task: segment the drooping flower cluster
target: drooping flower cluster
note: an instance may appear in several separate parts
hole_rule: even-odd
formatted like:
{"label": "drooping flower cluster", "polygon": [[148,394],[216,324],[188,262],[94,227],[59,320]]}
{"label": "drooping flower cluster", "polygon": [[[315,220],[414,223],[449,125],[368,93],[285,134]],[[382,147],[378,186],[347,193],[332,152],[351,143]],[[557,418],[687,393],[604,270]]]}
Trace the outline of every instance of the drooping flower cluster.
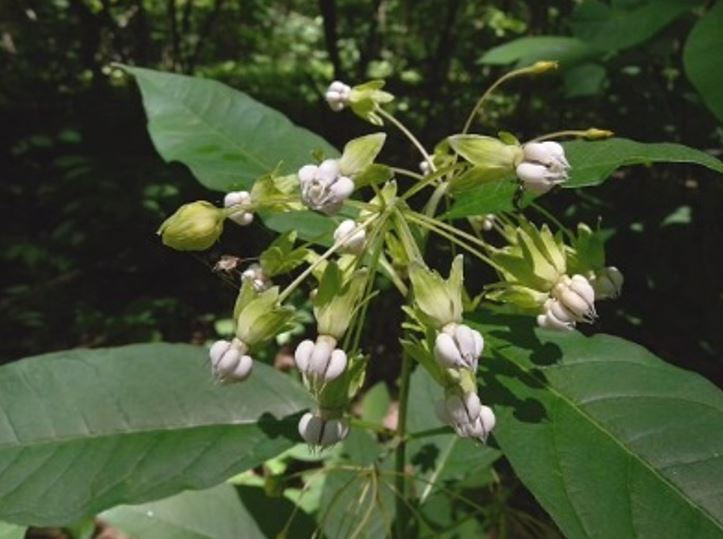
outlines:
{"label": "drooping flower cluster", "polygon": [[[378,275],[384,275],[412,303],[404,307],[408,317],[402,342],[407,357],[415,359],[444,390],[444,398],[437,403],[437,416],[460,436],[485,442],[497,422],[493,410],[481,402],[477,386],[477,372],[486,341],[472,322],[465,323],[462,311],[475,309],[481,301],[503,303],[536,318],[539,327],[568,331],[580,323],[592,323],[597,315],[595,301],[618,296],[624,280],[619,269],[605,265],[602,233],[580,224],[576,234],[551,231],[547,225],[537,226],[518,214],[498,211],[467,218],[476,237],[456,227],[449,215],[437,216],[441,200],[464,197],[468,191],[494,183],[496,188],[516,185],[538,196],[565,182],[571,169],[562,145],[552,141],[520,143],[511,133],[500,132],[499,138],[467,133],[477,108],[461,133],[442,140],[431,153],[384,108],[394,97],[383,90],[384,81],[372,81],[353,87],[335,80],[323,96],[333,111],[349,110],[372,125],[393,124],[409,137],[422,157],[421,174],[375,162],[386,140],[385,133],[373,133],[348,141],[340,155],[313,155],[281,174],[285,164],[245,185],[248,190],[227,192],[222,209],[204,200],[184,205],[158,229],[164,244],[181,251],[209,249],[220,239],[226,218],[242,226],[251,224],[257,211],[262,216],[308,210],[319,212],[330,224],[325,235],[301,237],[310,243],[297,244],[297,231],[282,233],[240,273],[240,288],[233,312],[234,332],[231,338],[217,341],[208,350],[212,373],[223,382],[243,381],[252,375],[257,350],[277,338],[288,340],[291,328],[299,326],[294,309],[284,303],[307,282],[314,280],[310,297],[317,332],[295,345],[294,362],[301,379],[315,401],[314,409],[304,414],[297,425],[301,438],[314,447],[327,447],[345,439],[349,432],[349,405],[363,384],[367,363],[374,358],[363,353],[361,344],[367,304],[375,292]],[[463,256],[455,257],[447,280],[427,266],[423,255],[431,233],[446,239],[492,266],[501,280],[486,287],[484,297],[470,298],[463,286]],[[418,194],[428,188],[435,189],[419,212],[414,209]],[[552,67],[544,61],[520,72],[539,73]],[[592,129],[580,135],[596,139],[610,133]],[[319,254],[312,247],[313,241],[332,246]],[[352,200],[352,196],[374,192],[367,200]],[[397,193],[407,179],[413,184],[405,193]],[[487,241],[488,236],[505,242],[499,247]],[[277,285],[290,275],[290,282],[282,291]]]}

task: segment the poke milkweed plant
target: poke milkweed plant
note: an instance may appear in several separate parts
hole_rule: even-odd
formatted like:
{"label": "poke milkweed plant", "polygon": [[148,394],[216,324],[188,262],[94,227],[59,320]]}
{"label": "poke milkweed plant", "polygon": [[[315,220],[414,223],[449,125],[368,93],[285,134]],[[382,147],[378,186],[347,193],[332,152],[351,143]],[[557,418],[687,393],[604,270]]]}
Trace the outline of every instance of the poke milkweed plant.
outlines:
{"label": "poke milkweed plant", "polygon": [[[140,84],[153,141],[163,158],[185,162],[204,185],[225,193],[222,204],[199,200],[181,206],[157,231],[165,245],[179,251],[203,251],[215,245],[227,226],[247,226],[259,218],[280,235],[242,271],[233,313],[233,336],[213,343],[206,353],[215,384],[203,372],[196,348],[150,345],[98,352],[72,352],[54,361],[33,359],[3,368],[0,399],[7,421],[0,423],[1,517],[24,524],[64,524],[124,503],[136,503],[213,485],[251,468],[263,466],[234,478],[240,492],[255,488],[295,503],[282,520],[265,508],[248,515],[230,486],[180,495],[136,509],[145,517],[131,518],[133,507],[111,508],[100,517],[131,532],[158,510],[171,510],[177,519],[209,519],[186,508],[212,503],[231,508],[213,517],[240,523],[244,536],[265,536],[414,537],[483,530],[504,534],[555,535],[550,526],[505,504],[508,494],[492,466],[503,455],[564,533],[572,537],[690,536],[719,537],[723,533],[720,485],[723,480],[723,397],[709,382],[668,365],[636,345],[608,336],[585,337],[573,329],[596,321],[598,302],[616,299],[623,289],[623,273],[605,257],[605,233],[600,223],[565,225],[536,201],[561,189],[589,187],[601,183],[620,166],[661,161],[693,162],[721,172],[723,164],[707,154],[675,144],[646,144],[615,138],[605,129],[567,129],[522,141],[506,131],[493,136],[475,133],[489,96],[510,79],[540,75],[556,67],[553,62],[539,62],[504,75],[480,97],[460,130],[428,149],[394,113],[394,97],[379,80],[353,86],[335,80],[324,95],[332,111],[354,113],[375,131],[347,142],[342,152],[247,96],[214,82],[125,66]],[[364,328],[381,282],[389,282],[403,300],[404,321],[399,328],[401,355],[396,421],[382,423],[383,413],[357,413],[352,405],[387,391],[382,387],[362,395],[366,371],[376,359],[374,343],[363,343]],[[292,343],[299,383],[257,361],[260,351],[298,332],[300,297],[310,301],[312,337]],[[110,404],[92,388],[73,404],[81,422],[59,414],[51,406],[70,379],[87,389],[114,381]],[[25,386],[47,382],[44,422],[31,426],[17,419],[26,392],[15,389],[20,380]],[[405,167],[379,162],[388,131],[407,138],[420,160]],[[478,275],[481,264],[494,276],[474,298],[464,282]],[[448,244],[449,261],[430,260],[430,245]]]}

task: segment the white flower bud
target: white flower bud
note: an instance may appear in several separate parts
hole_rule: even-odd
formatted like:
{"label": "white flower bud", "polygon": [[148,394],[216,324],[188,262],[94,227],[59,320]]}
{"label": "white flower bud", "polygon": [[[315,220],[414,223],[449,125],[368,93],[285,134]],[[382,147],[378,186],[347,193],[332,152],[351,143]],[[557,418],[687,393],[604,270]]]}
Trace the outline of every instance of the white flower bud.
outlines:
{"label": "white flower bud", "polygon": [[260,265],[258,264],[251,264],[246,270],[242,272],[241,277],[242,281],[249,281],[257,292],[262,292],[270,288],[272,284],[271,280],[265,275]]}
{"label": "white flower bud", "polygon": [[460,437],[478,438],[484,442],[494,427],[496,422],[493,411],[489,407],[482,405],[477,394],[473,392],[469,392],[462,395],[454,393],[450,395],[443,401],[438,402],[436,407],[437,413],[443,421],[451,425]]}
{"label": "white flower bud", "polygon": [[438,333],[435,343],[434,354],[438,362],[445,367],[450,368],[466,368],[476,372],[479,357],[483,351],[484,341],[480,333],[463,324],[458,324],[452,323],[444,327],[442,332]]}
{"label": "white flower bud", "polygon": [[331,109],[337,112],[343,110],[348,103],[351,93],[351,87],[339,81],[333,81],[330,85],[325,93],[325,98]]}
{"label": "white flower bud", "polygon": [[253,363],[252,358],[246,354],[247,348],[246,343],[236,338],[231,342],[224,340],[220,340],[214,343],[209,352],[213,373],[224,381],[243,381],[251,374]]}
{"label": "white flower bud", "polygon": [[541,328],[561,331],[572,330],[575,326],[576,320],[575,315],[571,312],[557,299],[551,298],[545,302],[544,309],[544,313],[537,316],[537,323]]}
{"label": "white flower bud", "polygon": [[531,142],[524,145],[523,150],[524,160],[517,166],[516,171],[518,177],[522,182],[525,189],[534,193],[541,194],[545,193],[556,185],[563,183],[568,179],[568,173],[570,166],[565,156],[564,149],[560,144],[551,141]]}
{"label": "white flower bud", "polygon": [[587,279],[581,275],[574,275],[573,277],[563,276],[560,280],[553,288],[551,294],[553,298],[557,299],[568,312],[571,313],[576,322],[586,322],[591,323],[597,315],[594,307],[595,293],[593,287]]}
{"label": "white flower bud", "polygon": [[595,297],[599,299],[606,299],[615,298],[620,295],[624,279],[623,275],[616,267],[610,266],[597,271],[591,281],[595,293]]}
{"label": "white flower bud", "polygon": [[340,175],[338,160],[330,159],[323,162],[318,166],[314,165],[307,165],[298,170],[297,176],[299,180],[302,200],[309,208],[326,213],[330,215],[337,213],[346,199],[354,192],[354,183],[350,178]]}
{"label": "white flower bud", "polygon": [[329,336],[325,335],[320,335],[315,343],[310,340],[302,341],[297,347],[294,358],[298,369],[306,375],[309,379],[324,381],[330,381],[338,377],[344,372],[347,362],[347,355],[342,349],[335,348],[336,340]]}
{"label": "white flower bud", "polygon": [[564,171],[568,170],[570,166],[565,156],[564,149],[559,143],[552,141],[546,141],[542,142],[532,142],[528,143],[523,146],[524,161],[539,163],[553,170]]}
{"label": "white flower bud", "polygon": [[245,210],[251,206],[251,198],[248,191],[237,191],[226,194],[224,201],[224,207],[231,208],[235,211],[229,215],[229,219],[242,226],[248,225],[253,221],[254,217],[252,212],[247,211]]}
{"label": "white flower bud", "polygon": [[332,419],[326,420],[317,415],[307,412],[301,418],[298,425],[298,430],[302,438],[311,445],[316,445],[324,447],[332,445],[345,439],[349,432],[348,424],[343,419]]}
{"label": "white flower bud", "polygon": [[432,170],[430,165],[428,161],[425,159],[426,160],[422,160],[419,164],[419,168],[422,174],[422,175],[426,176],[430,174]]}
{"label": "white flower bud", "polygon": [[495,214],[486,214],[483,218],[481,224],[481,228],[485,231],[489,231],[493,229],[495,220]]}
{"label": "white flower bud", "polygon": [[358,226],[354,220],[348,219],[339,224],[334,233],[334,238],[335,242],[341,242],[341,247],[344,251],[357,255],[361,253],[364,247],[366,236],[364,229],[359,230],[353,234],[351,234]]}

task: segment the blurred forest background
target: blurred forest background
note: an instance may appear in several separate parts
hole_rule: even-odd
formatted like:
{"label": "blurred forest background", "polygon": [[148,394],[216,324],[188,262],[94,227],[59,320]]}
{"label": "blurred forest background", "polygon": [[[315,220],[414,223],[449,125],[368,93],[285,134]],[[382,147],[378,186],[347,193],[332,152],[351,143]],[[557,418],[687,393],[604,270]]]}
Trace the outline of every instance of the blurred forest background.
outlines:
{"label": "blurred forest background", "polygon": [[[494,79],[515,65],[553,56],[562,60],[557,74],[514,82],[496,96],[478,131],[492,135],[502,128],[524,139],[565,128],[606,127],[620,136],[647,142],[676,141],[720,155],[723,128],[685,75],[682,53],[688,34],[711,2],[636,0],[588,1],[456,0],[345,0],[293,1],[231,0],[3,0],[0,4],[0,198],[4,207],[0,251],[3,273],[0,297],[1,362],[49,351],[79,346],[94,347],[155,340],[201,342],[214,336],[215,321],[229,312],[235,294],[210,274],[210,268],[222,253],[253,256],[269,237],[260,224],[225,235],[219,248],[201,256],[179,254],[163,247],[154,232],[163,219],[184,202],[202,198],[220,201],[222,194],[206,192],[180,164],[167,165],[157,156],[146,132],[139,93],[133,81],[109,66],[114,61],[218,79],[286,113],[293,121],[320,133],[337,146],[369,129],[350,114],[333,114],[323,100],[322,92],[334,77],[353,84],[382,77],[397,97],[397,111],[429,147],[459,129],[476,98]],[[723,185],[713,172],[681,165],[629,168],[599,188],[550,195],[542,200],[567,226],[600,218],[610,234],[608,261],[623,270],[627,281],[620,301],[602,304],[602,320],[595,329],[636,340],[669,361],[696,370],[720,384],[723,343],[723,287],[717,254],[723,242]],[[395,133],[384,150],[383,161],[413,168],[419,160]],[[528,36],[554,36],[504,49],[495,47]],[[468,276],[473,289],[483,284]]]}

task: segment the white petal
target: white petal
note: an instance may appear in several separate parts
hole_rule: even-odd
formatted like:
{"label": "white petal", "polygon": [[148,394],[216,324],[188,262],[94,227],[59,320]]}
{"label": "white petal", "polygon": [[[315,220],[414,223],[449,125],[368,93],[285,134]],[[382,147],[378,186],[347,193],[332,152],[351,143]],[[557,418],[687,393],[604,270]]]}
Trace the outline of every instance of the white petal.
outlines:
{"label": "white petal", "polygon": [[464,402],[468,417],[472,420],[480,415],[481,404],[478,394],[473,392],[469,392],[464,395]]}
{"label": "white petal", "polygon": [[219,340],[214,343],[211,347],[209,351],[209,355],[211,362],[212,366],[215,368],[222,357],[229,349],[231,347],[231,343],[226,340]]}
{"label": "white petal", "polygon": [[588,304],[592,306],[595,300],[595,295],[594,290],[589,281],[583,275],[575,274],[571,279],[570,287],[585,300]]}
{"label": "white petal", "polygon": [[297,173],[298,178],[301,183],[305,183],[309,182],[315,178],[317,174],[319,166],[314,165],[306,165],[301,167]]}
{"label": "white petal", "polygon": [[238,364],[232,373],[228,377],[234,380],[238,381],[242,381],[249,377],[252,371],[253,366],[253,362],[252,358],[248,355],[243,355],[240,359]]}
{"label": "white petal", "polygon": [[335,197],[336,201],[341,202],[350,196],[353,192],[355,187],[354,182],[349,178],[344,176],[340,176],[337,180],[330,188]]}
{"label": "white petal", "polygon": [[230,192],[225,195],[224,200],[224,207],[228,208],[233,206],[242,204],[244,200],[242,193],[245,193],[241,191],[237,191],[233,192]]}
{"label": "white petal", "polygon": [[490,407],[482,405],[480,412],[480,418],[485,429],[486,433],[490,433],[494,428],[496,424],[496,419],[495,415],[493,411]]}
{"label": "white petal", "polygon": [[318,170],[318,177],[323,180],[327,182],[332,182],[338,177],[339,173],[339,165],[338,160],[334,159],[329,159],[324,161],[319,165]]}
{"label": "white petal", "polygon": [[335,379],[342,374],[346,367],[347,361],[347,355],[342,349],[335,349],[332,353],[326,370],[323,378],[327,381]]}
{"label": "white petal", "polygon": [[309,360],[308,370],[307,373],[311,376],[322,378],[327,370],[333,348],[329,342],[325,340],[318,340],[315,344]]}
{"label": "white petal", "polygon": [[310,340],[303,340],[296,348],[294,357],[296,365],[299,370],[306,373],[309,366],[309,361],[312,353],[315,347],[315,343]]}
{"label": "white petal", "polygon": [[216,373],[224,377],[231,375],[238,365],[241,357],[240,351],[235,347],[230,347],[222,356],[216,366]]}
{"label": "white petal", "polygon": [[463,364],[462,357],[453,338],[449,335],[441,331],[436,338],[434,352],[435,357],[439,363],[446,367],[453,368],[457,368]]}

